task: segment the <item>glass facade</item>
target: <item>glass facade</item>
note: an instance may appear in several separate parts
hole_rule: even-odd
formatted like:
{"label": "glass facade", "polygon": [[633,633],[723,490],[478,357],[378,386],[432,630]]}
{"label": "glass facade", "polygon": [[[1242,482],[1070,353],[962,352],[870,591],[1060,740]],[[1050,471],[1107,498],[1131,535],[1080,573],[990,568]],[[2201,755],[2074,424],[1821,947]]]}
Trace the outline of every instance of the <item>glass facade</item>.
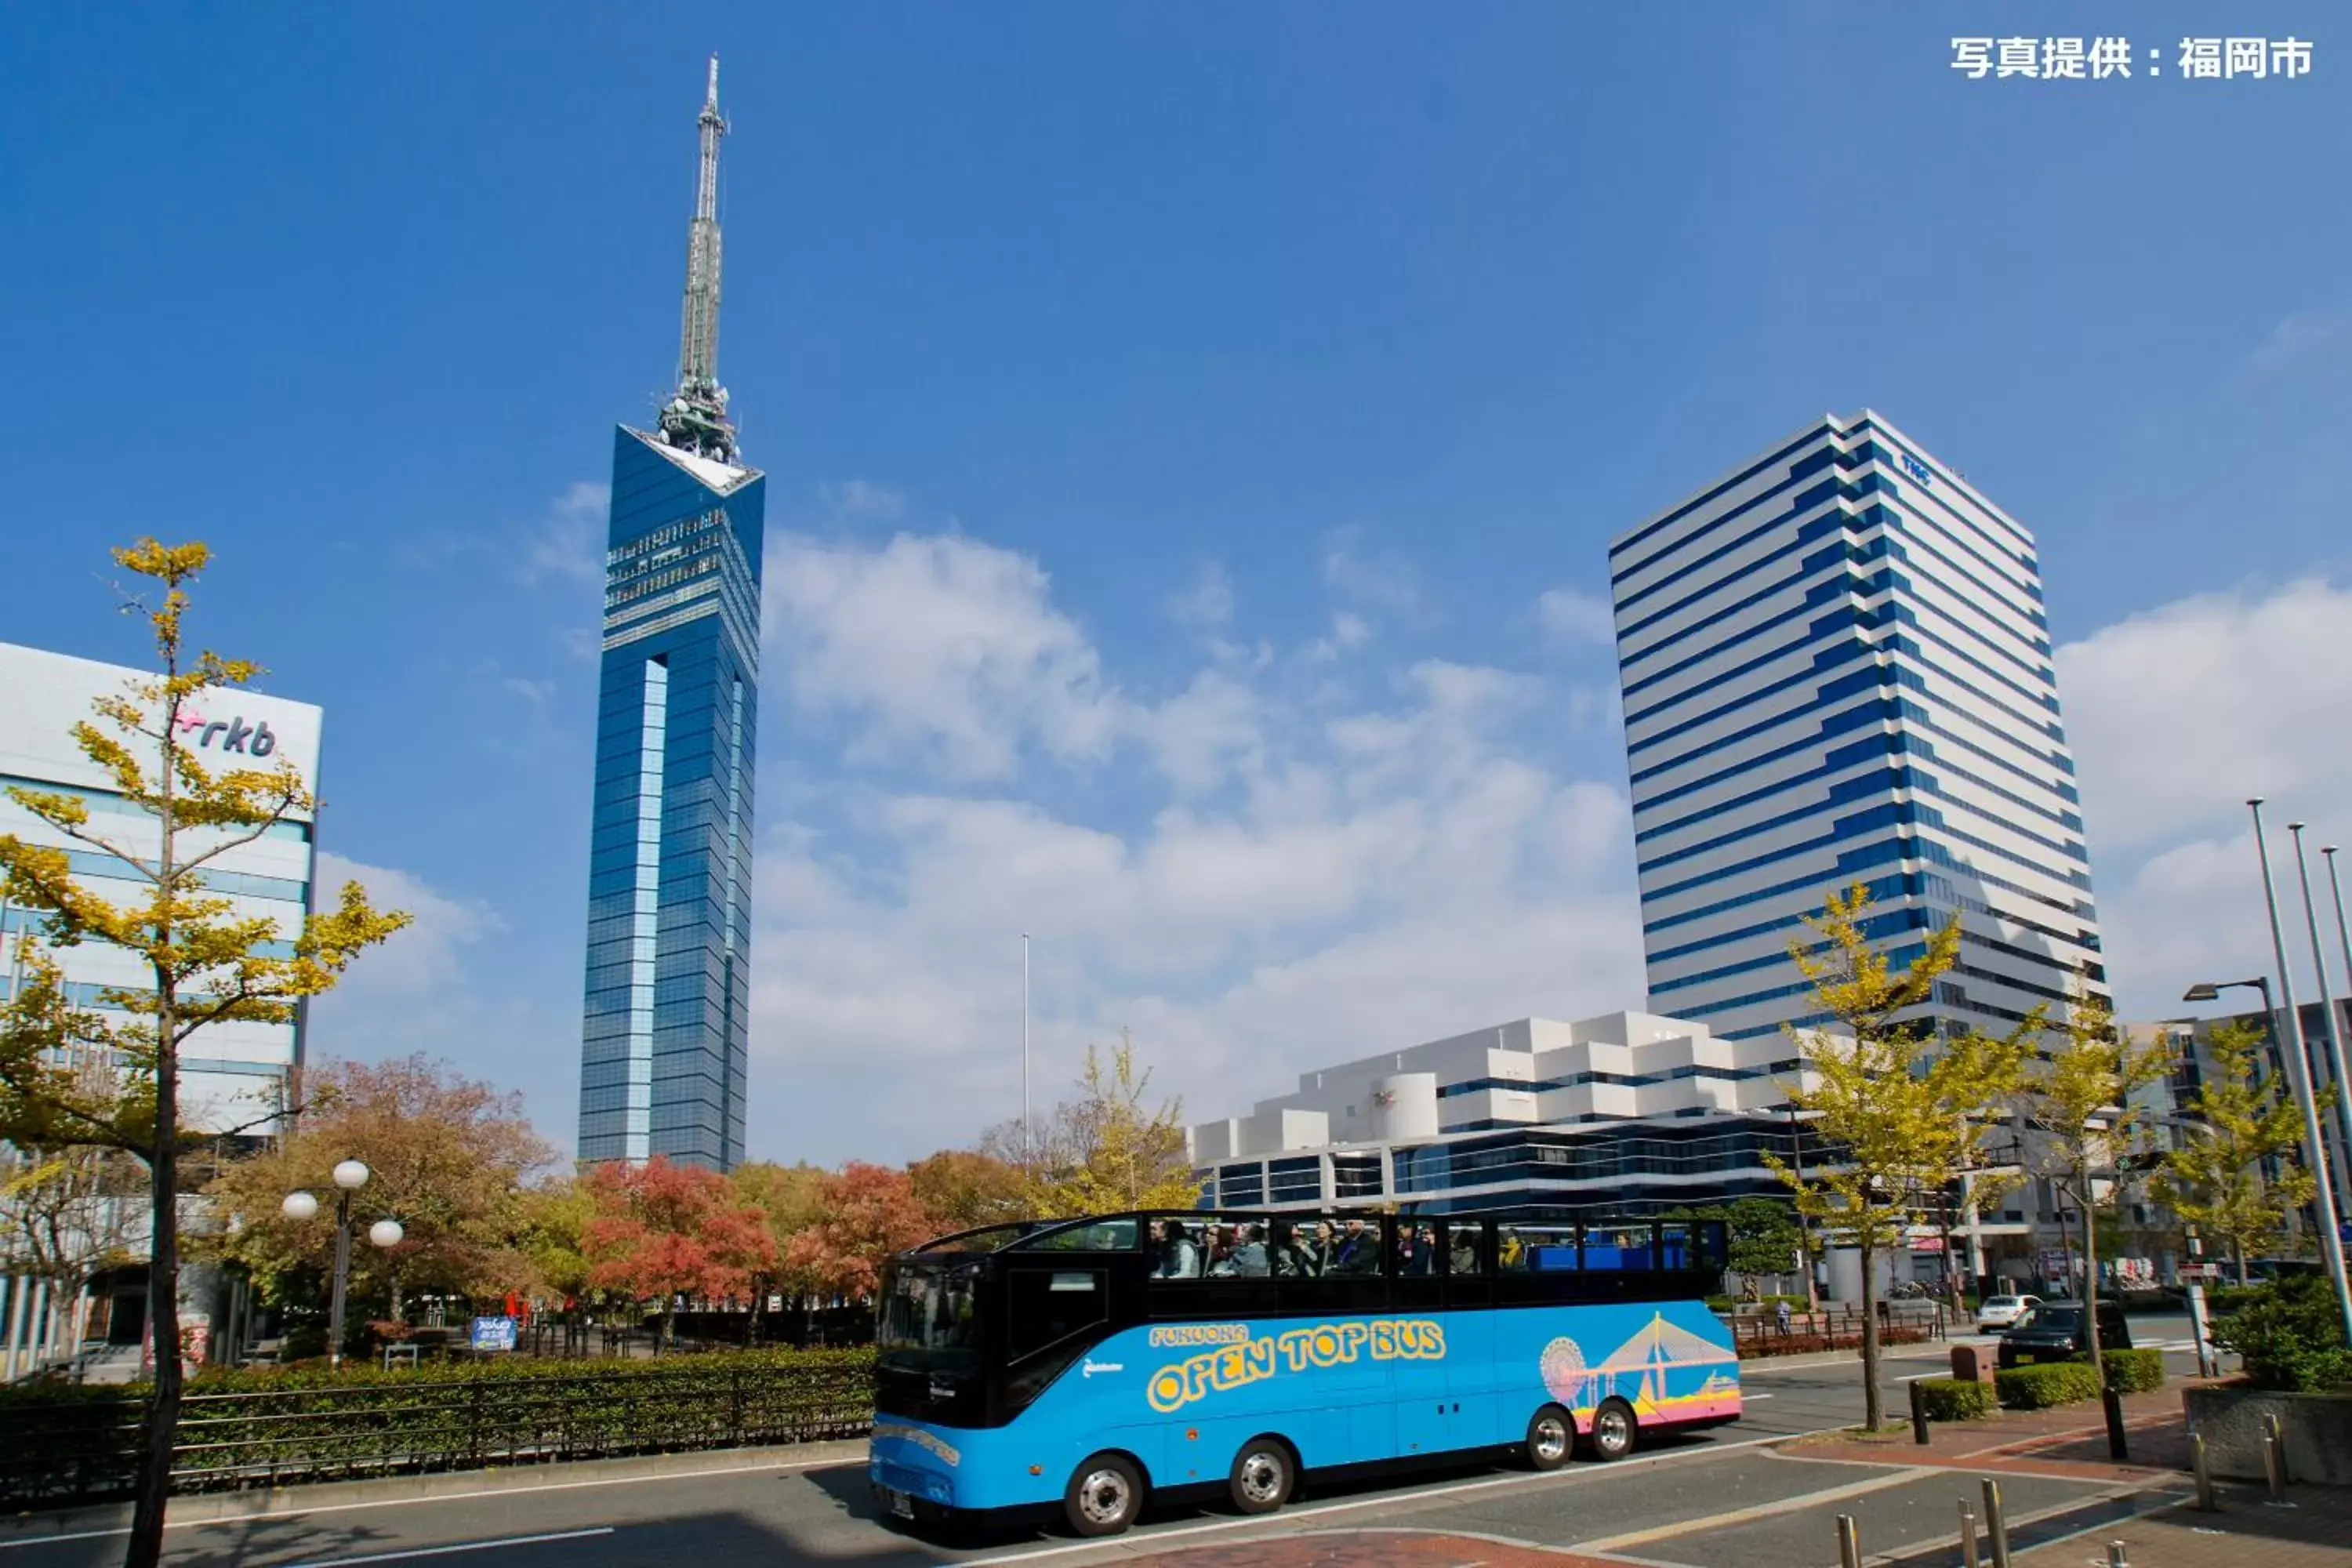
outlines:
{"label": "glass facade", "polygon": [[1947,466],[1875,414],[1823,421],[1613,542],[1611,562],[1651,997],[1654,1004],[1738,1041],[1817,1023],[1809,989],[1788,962],[1785,944],[1832,890],[1864,882],[1878,905],[1865,929],[1898,964],[1916,955],[1930,929],[1960,919],[1961,958],[1922,1011],[1944,1027],[2005,1027],[2043,1003],[2060,1013],[2074,988],[2103,994],[2105,977],[2073,763],[2064,739],[2033,538]]}
{"label": "glass facade", "polygon": [[579,1156],[583,1161],[643,1161],[656,1155],[725,1172],[742,1159],[748,1064],[749,940],[763,475],[671,449],[656,437],[624,428],[615,432],[590,867]]}

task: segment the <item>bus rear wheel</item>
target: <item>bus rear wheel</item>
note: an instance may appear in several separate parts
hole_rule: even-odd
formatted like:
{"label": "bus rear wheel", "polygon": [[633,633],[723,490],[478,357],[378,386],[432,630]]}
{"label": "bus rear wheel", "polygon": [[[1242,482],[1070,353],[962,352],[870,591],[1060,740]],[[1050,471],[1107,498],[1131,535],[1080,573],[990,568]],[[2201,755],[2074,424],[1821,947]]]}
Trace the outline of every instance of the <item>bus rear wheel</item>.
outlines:
{"label": "bus rear wheel", "polygon": [[1244,1445],[1234,1462],[1229,1479],[1229,1491],[1235,1508],[1244,1514],[1270,1513],[1281,1508],[1290,1499],[1296,1484],[1296,1465],[1287,1446],[1276,1439],[1259,1437]]}
{"label": "bus rear wheel", "polygon": [[1613,1397],[1602,1402],[1594,1412],[1587,1444],[1593,1458],[1603,1462],[1612,1462],[1623,1458],[1634,1450],[1638,1423],[1633,1408],[1622,1399]]}
{"label": "bus rear wheel", "polygon": [[1547,1405],[1537,1411],[1530,1420],[1525,1440],[1523,1455],[1529,1467],[1540,1472],[1558,1469],[1566,1462],[1573,1447],[1576,1434],[1573,1418],[1558,1405]]}
{"label": "bus rear wheel", "polygon": [[1139,1513],[1143,1497],[1143,1482],[1134,1465],[1118,1455],[1105,1453],[1092,1457],[1076,1468],[1066,1491],[1065,1507],[1068,1523],[1076,1533],[1087,1537],[1116,1535],[1129,1529]]}

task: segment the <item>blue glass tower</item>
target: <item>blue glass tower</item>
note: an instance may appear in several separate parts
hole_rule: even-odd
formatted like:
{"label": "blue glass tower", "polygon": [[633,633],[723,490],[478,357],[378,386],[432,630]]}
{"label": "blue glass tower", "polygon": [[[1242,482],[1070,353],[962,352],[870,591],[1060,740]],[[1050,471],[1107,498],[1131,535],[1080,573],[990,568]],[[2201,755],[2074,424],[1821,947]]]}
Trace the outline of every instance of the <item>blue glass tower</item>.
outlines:
{"label": "blue glass tower", "polygon": [[701,174],[690,242],[678,392],[661,410],[656,431],[616,429],[613,464],[591,854],[579,1152],[583,1161],[669,1159],[726,1172],[742,1158],[748,1066],[749,931],[764,475],[739,462],[725,393],[715,378],[719,248],[715,201],[719,119],[715,58],[701,124]]}

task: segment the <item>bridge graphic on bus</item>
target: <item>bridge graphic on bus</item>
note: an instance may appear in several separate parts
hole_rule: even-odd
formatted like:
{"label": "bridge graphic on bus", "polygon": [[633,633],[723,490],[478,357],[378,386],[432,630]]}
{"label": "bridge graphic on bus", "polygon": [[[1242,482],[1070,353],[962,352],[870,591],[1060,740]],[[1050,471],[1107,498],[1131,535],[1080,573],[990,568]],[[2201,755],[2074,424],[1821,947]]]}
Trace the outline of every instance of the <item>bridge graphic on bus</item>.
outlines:
{"label": "bridge graphic on bus", "polygon": [[1739,1392],[1735,1351],[1671,1322],[1660,1311],[1640,1331],[1597,1364],[1590,1364],[1574,1338],[1557,1335],[1544,1347],[1538,1366],[1544,1387],[1585,1426],[1600,1405],[1611,1398],[1624,1399],[1642,1421],[1702,1420],[1739,1414]]}

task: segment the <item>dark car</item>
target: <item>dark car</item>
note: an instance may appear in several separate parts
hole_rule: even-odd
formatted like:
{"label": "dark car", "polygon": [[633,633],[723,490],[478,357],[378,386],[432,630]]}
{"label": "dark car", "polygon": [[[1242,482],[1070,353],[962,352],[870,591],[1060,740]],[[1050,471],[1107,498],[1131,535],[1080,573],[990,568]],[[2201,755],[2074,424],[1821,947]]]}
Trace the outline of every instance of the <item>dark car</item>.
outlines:
{"label": "dark car", "polygon": [[[2043,1301],[2000,1335],[1997,1352],[1998,1365],[2006,1368],[2028,1362],[2064,1360],[2085,1354],[2088,1349],[2084,1304],[2078,1300]],[[2122,1306],[2111,1300],[2100,1300],[2097,1310],[2100,1342],[2103,1350],[2128,1349],[2133,1347]]]}

